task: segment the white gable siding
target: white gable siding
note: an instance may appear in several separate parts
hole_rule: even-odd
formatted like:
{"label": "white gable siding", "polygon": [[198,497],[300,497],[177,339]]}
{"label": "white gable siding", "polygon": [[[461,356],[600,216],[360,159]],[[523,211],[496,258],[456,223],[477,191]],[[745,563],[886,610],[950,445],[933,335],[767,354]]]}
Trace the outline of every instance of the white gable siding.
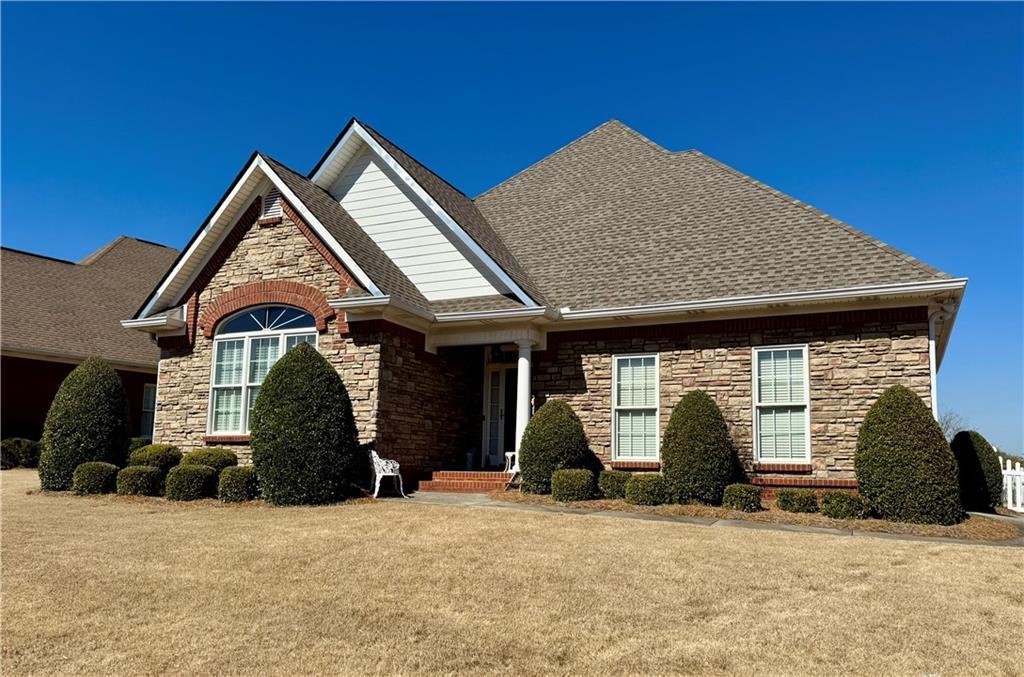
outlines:
{"label": "white gable siding", "polygon": [[374,154],[365,149],[354,157],[329,190],[355,220],[394,262],[429,301],[496,294],[500,293],[444,234],[435,222],[414,203],[407,191],[393,181]]}

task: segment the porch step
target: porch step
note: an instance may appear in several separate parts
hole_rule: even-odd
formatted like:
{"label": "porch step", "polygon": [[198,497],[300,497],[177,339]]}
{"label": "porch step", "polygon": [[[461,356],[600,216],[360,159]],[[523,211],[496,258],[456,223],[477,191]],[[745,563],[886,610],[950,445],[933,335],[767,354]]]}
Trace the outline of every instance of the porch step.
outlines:
{"label": "porch step", "polygon": [[503,489],[508,481],[512,477],[512,473],[479,471],[440,471],[432,473],[431,479],[419,482],[419,491],[428,492],[471,493],[485,493]]}

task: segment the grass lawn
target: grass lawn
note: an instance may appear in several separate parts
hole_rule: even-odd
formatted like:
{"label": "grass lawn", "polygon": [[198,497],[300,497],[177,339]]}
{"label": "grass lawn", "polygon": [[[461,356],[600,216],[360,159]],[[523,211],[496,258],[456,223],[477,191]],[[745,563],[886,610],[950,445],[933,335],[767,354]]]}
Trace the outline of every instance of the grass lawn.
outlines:
{"label": "grass lawn", "polygon": [[1024,605],[1024,549],[932,543],[727,528],[499,509],[431,506],[389,501],[311,508],[273,508],[259,504],[225,505],[212,501],[178,505],[157,499],[90,498],[38,493],[35,472],[17,469],[0,474],[0,537],[2,541],[2,666],[4,675],[68,673],[425,673],[703,673],[1018,674],[1024,664],[1024,645],[1014,639]]}

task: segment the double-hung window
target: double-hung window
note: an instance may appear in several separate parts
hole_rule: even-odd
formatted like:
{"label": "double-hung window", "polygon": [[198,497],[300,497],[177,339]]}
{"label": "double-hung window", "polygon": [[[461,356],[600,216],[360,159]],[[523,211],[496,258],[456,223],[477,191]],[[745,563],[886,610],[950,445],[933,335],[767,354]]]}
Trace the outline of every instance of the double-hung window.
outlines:
{"label": "double-hung window", "polygon": [[245,310],[221,323],[215,334],[208,431],[213,434],[247,434],[249,430],[249,418],[263,379],[280,356],[301,342],[317,345],[317,336],[314,317],[304,311],[286,306],[264,306]]}
{"label": "double-hung window", "polygon": [[618,460],[658,460],[658,438],[659,388],[658,355],[623,355],[613,357],[613,457]]}
{"label": "double-hung window", "polygon": [[808,463],[810,459],[808,360],[807,346],[773,346],[753,348],[754,437],[756,458],[760,461],[770,463]]}

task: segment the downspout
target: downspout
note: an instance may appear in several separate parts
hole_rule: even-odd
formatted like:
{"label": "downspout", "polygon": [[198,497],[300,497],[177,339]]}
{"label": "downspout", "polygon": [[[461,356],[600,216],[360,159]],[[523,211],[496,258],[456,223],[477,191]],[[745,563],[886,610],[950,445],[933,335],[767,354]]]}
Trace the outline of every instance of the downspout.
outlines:
{"label": "downspout", "polygon": [[929,315],[928,324],[929,367],[930,369],[930,399],[932,414],[936,421],[939,419],[937,397],[937,385],[936,378],[937,374],[936,355],[936,322],[937,316],[943,311],[937,311]]}

